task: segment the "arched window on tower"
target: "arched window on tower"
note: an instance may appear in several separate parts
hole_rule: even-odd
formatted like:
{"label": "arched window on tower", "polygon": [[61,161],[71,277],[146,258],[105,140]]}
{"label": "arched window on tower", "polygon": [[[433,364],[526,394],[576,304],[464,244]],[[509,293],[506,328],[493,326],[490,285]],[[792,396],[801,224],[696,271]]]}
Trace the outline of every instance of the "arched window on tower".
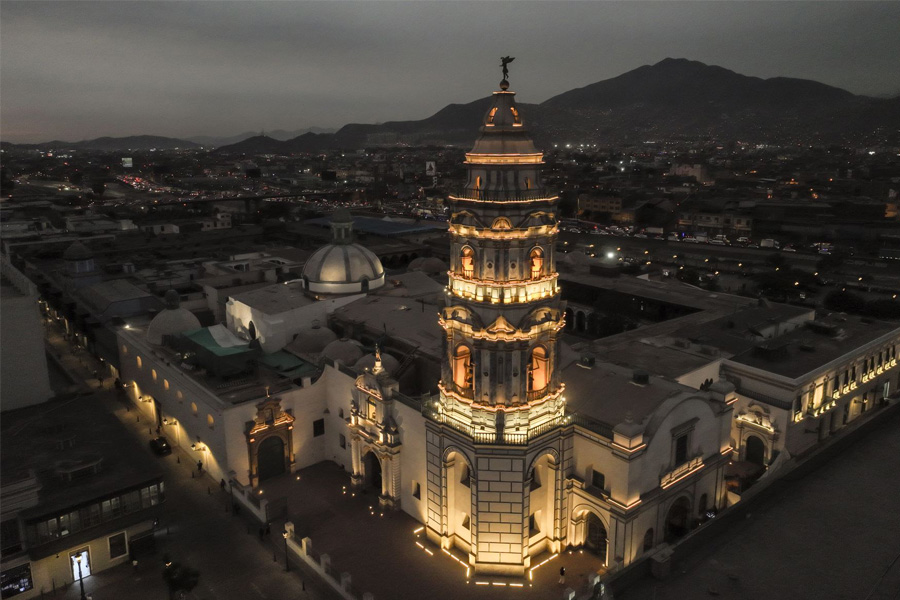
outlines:
{"label": "arched window on tower", "polygon": [[482,177],[480,176],[476,176],[475,181],[475,186],[474,186],[476,190],[481,190],[482,188]]}
{"label": "arched window on tower", "polygon": [[528,392],[539,392],[545,389],[549,383],[549,363],[547,350],[542,346],[536,346],[532,351],[528,371]]}
{"label": "arched window on tower", "polygon": [[543,267],[544,263],[543,250],[536,246],[530,253],[530,278],[533,280],[540,279],[543,274]]}
{"label": "arched window on tower", "polygon": [[468,246],[462,248],[460,255],[460,264],[463,276],[468,277],[474,277],[474,250]]}
{"label": "arched window on tower", "polygon": [[471,389],[473,380],[473,367],[470,347],[461,344],[456,347],[453,358],[453,380],[456,386],[461,389]]}

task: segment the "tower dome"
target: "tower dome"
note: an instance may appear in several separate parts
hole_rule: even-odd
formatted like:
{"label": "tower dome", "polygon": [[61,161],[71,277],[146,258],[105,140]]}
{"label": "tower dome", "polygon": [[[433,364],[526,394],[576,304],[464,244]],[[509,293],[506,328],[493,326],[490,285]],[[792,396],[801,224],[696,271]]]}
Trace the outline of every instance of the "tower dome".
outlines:
{"label": "tower dome", "polygon": [[316,251],[304,265],[302,275],[306,289],[314,293],[343,294],[366,292],[383,286],[385,281],[384,269],[378,257],[368,249],[352,241],[352,217],[347,209],[340,209],[333,214],[331,225],[333,236],[332,242]]}
{"label": "tower dome", "polygon": [[146,332],[147,339],[151,344],[162,345],[166,337],[201,328],[200,323],[196,316],[188,310],[180,307],[180,298],[178,292],[170,289],[166,292],[165,297],[166,308],[154,317],[150,323]]}

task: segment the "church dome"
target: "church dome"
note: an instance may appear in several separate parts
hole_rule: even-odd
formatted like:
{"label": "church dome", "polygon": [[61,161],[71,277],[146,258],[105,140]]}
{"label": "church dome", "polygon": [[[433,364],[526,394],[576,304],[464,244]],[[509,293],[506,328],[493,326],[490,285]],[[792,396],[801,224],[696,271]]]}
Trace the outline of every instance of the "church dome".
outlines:
{"label": "church dome", "polygon": [[196,316],[188,310],[180,307],[180,299],[178,293],[174,290],[168,290],[165,295],[166,308],[152,319],[146,333],[147,339],[151,344],[160,345],[164,343],[166,336],[178,335],[184,332],[198,329],[202,326]]}
{"label": "church dome", "polygon": [[317,354],[322,353],[327,346],[338,339],[337,335],[330,329],[314,323],[311,327],[305,328],[300,330],[294,340],[286,346],[286,349],[297,354]]}
{"label": "church dome", "polygon": [[333,241],[315,252],[304,265],[302,275],[305,287],[312,292],[332,294],[342,294],[366,292],[384,286],[385,274],[381,262],[375,254],[363,246],[352,242],[352,217],[347,209],[340,209],[332,215]]}
{"label": "church dome", "polygon": [[63,259],[67,261],[79,261],[88,260],[93,258],[93,254],[81,241],[76,241],[65,250],[63,254]]}
{"label": "church dome", "polygon": [[363,356],[363,350],[357,342],[346,338],[342,338],[331,342],[323,349],[322,354],[327,358],[333,361],[342,363],[347,366],[355,365],[358,360]]}
{"label": "church dome", "polygon": [[[390,354],[382,352],[381,355],[382,366],[387,373],[391,375],[395,374],[399,366],[399,361]],[[376,358],[373,352],[362,357],[355,363],[354,368],[359,371],[372,371],[375,364]]]}

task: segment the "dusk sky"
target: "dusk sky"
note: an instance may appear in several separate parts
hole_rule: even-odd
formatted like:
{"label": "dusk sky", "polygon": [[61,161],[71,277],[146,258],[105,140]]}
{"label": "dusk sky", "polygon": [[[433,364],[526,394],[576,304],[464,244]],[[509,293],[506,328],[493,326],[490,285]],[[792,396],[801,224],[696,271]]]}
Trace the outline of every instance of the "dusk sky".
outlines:
{"label": "dusk sky", "polygon": [[500,79],[499,56],[513,55],[509,78],[521,101],[534,102],[670,57],[687,58],[761,77],[783,76],[812,79],[865,95],[900,95],[899,2],[436,2],[28,2],[5,0],[0,7],[0,137],[5,141],[81,140],[101,136],[148,134],[176,137],[237,134],[243,131],[339,126],[352,122],[374,122],[426,118],[450,102],[465,103],[487,95]]}

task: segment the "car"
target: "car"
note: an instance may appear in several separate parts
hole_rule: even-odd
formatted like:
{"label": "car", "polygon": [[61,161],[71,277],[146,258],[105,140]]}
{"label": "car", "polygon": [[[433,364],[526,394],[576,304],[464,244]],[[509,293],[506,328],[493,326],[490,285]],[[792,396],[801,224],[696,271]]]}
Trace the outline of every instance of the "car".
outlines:
{"label": "car", "polygon": [[172,453],[172,449],[168,441],[165,437],[161,436],[150,440],[149,444],[152,451],[159,456],[164,456]]}

